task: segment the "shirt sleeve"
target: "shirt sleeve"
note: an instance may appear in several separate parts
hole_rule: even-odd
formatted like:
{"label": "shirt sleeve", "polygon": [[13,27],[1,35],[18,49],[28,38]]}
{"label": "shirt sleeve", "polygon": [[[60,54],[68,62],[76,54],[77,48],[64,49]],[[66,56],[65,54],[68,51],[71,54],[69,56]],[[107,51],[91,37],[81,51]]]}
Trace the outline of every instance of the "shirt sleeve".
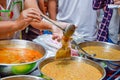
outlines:
{"label": "shirt sleeve", "polygon": [[106,5],[106,0],[93,0],[93,9],[96,10],[104,8]]}

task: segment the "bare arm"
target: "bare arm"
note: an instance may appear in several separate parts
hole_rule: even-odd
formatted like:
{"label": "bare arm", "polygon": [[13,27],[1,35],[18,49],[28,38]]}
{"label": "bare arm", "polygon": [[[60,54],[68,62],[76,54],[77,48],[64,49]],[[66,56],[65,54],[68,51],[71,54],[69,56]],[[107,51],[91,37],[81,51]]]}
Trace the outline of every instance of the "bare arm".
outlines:
{"label": "bare arm", "polygon": [[[52,24],[49,23],[44,21],[40,21],[42,22],[37,23],[39,22],[31,22],[31,24],[34,28],[39,29],[50,29],[48,30],[52,29]],[[39,8],[36,0],[25,0],[25,9],[30,8],[34,8],[40,11],[38,12],[41,14],[43,14],[40,10]]]}
{"label": "bare arm", "polygon": [[38,5],[40,9],[43,13],[44,15],[46,12],[45,7],[44,0],[38,0]]}
{"label": "bare arm", "polygon": [[29,9],[23,10],[18,18],[14,21],[0,21],[0,34],[3,35],[11,33],[14,33],[15,31],[22,30],[26,27],[32,22],[30,21],[36,22],[40,22],[41,19],[40,18],[38,15],[39,15],[39,13],[36,9],[30,8]]}
{"label": "bare arm", "polygon": [[11,32],[16,31],[15,22],[13,21],[0,21],[0,34],[5,34],[6,32],[6,34]]}
{"label": "bare arm", "polygon": [[48,9],[49,17],[54,20],[56,20],[57,8],[57,0],[48,0]]}

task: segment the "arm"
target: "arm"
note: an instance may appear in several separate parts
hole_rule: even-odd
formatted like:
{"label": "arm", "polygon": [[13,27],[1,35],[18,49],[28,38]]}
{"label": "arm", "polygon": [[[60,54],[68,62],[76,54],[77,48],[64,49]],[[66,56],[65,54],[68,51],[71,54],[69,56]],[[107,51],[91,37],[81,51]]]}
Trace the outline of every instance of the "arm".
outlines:
{"label": "arm", "polygon": [[46,13],[45,8],[44,0],[38,0],[38,5],[40,9],[43,13],[44,15]]}
{"label": "arm", "polygon": [[[41,21],[41,22],[31,22],[30,24],[32,25],[32,27],[36,28],[36,29],[48,29],[48,30],[51,30],[52,29],[52,24],[48,23],[49,22]],[[36,0],[25,0],[25,9],[27,9],[27,8],[34,8],[37,9],[39,11],[39,15],[43,13],[40,10],[39,8]],[[41,17],[39,16],[39,17]]]}
{"label": "arm", "polygon": [[39,16],[38,17],[39,14],[36,9],[30,8],[26,10],[23,10],[18,18],[14,21],[0,21],[0,35],[5,35],[6,34],[13,33],[19,30],[23,30],[24,28],[28,26],[31,21],[35,21],[40,22],[40,20],[41,20]]}
{"label": "arm", "polygon": [[[29,24],[32,20],[32,18],[36,18],[34,19],[40,21],[40,18],[36,16],[37,14],[33,12],[36,12],[36,10],[32,9],[28,9],[30,10],[25,10],[21,12],[20,16],[14,21],[0,21],[0,34],[7,34],[13,32],[11,33],[18,31],[18,30],[22,30],[29,25]],[[34,13],[34,17],[33,15]]]}
{"label": "arm", "polygon": [[[45,20],[43,20],[39,22],[32,22],[29,24],[33,25],[31,26],[37,29],[47,29],[52,31],[53,32],[53,36],[54,38],[59,39],[59,36],[61,38],[63,34],[61,33],[63,33],[62,30],[61,30],[55,26],[51,23]],[[39,10],[39,15],[41,15],[42,13],[39,9],[38,5],[37,4],[36,0],[25,0],[25,8],[34,8],[38,10]],[[66,23],[60,22],[62,23],[55,21],[53,22],[55,22],[60,25],[62,25],[60,26],[64,28],[70,23]],[[40,17],[41,16],[39,16],[39,17]],[[55,34],[55,37],[54,36]]]}
{"label": "arm", "polygon": [[15,25],[17,24],[13,21],[0,21],[0,35],[4,34],[7,33],[5,34],[16,31],[17,30],[18,30]]}
{"label": "arm", "polygon": [[96,10],[104,8],[106,5],[106,0],[93,0],[93,9]]}
{"label": "arm", "polygon": [[49,17],[54,20],[56,20],[57,8],[57,0],[48,0],[48,9]]}

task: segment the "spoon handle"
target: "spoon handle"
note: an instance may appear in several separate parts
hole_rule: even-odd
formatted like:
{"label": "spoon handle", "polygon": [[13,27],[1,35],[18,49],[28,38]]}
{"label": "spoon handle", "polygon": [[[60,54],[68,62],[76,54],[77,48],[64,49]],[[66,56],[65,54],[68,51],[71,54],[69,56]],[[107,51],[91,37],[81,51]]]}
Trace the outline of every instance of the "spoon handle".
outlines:
{"label": "spoon handle", "polygon": [[75,46],[77,47],[78,51],[81,50],[84,54],[88,56],[92,57],[94,56],[89,54],[84,50],[73,40],[74,41],[72,41]]}
{"label": "spoon handle", "polygon": [[41,14],[42,17],[53,24],[59,28],[64,31],[64,29],[52,20],[45,16]]}

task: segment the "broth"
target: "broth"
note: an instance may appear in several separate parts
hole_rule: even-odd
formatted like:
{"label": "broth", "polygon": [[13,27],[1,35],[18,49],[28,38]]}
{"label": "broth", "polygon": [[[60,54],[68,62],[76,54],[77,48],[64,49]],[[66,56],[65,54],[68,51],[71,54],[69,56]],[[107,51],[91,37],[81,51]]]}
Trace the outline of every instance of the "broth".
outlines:
{"label": "broth", "polygon": [[94,57],[99,58],[105,59],[116,60],[120,60],[120,50],[119,50],[112,48],[108,48],[100,46],[87,46],[82,48],[88,53],[91,54],[96,54],[96,56]]}
{"label": "broth", "polygon": [[23,63],[30,62],[40,59],[43,55],[39,52],[34,50],[23,48],[0,48],[0,63],[12,64],[15,63]]}
{"label": "broth", "polygon": [[47,75],[52,78],[56,80],[98,80],[102,77],[102,73],[96,68],[84,62],[80,62],[68,60],[69,61],[57,61],[51,62],[42,67],[41,71],[46,75]]}

